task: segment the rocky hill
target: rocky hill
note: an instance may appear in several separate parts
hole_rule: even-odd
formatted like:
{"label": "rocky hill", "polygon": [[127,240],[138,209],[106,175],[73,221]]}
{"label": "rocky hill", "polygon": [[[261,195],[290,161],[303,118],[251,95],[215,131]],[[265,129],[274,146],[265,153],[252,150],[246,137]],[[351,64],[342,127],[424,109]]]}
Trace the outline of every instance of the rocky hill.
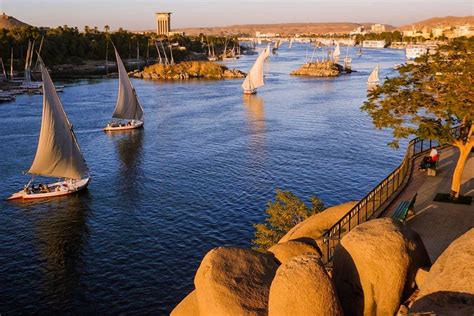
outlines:
{"label": "rocky hill", "polygon": [[11,16],[9,16],[4,13],[0,16],[0,29],[11,29],[16,27],[29,26],[29,25]]}
{"label": "rocky hill", "polygon": [[154,64],[156,65],[147,66],[143,71],[134,73],[133,76],[137,78],[150,79],[162,79],[175,80],[195,78],[214,79],[221,79],[242,78],[246,77],[244,73],[235,69],[231,69],[219,64],[207,61],[187,61],[172,65]]}
{"label": "rocky hill", "polygon": [[[342,33],[348,33],[358,27],[363,26],[370,27],[373,23],[333,22],[335,23],[294,23],[272,24],[258,24],[236,25],[221,27],[186,28],[179,29],[175,31],[182,31],[190,35],[197,35],[201,33],[217,35],[247,34],[254,35],[258,31],[262,33],[277,33],[281,35],[308,34]],[[390,31],[394,29],[394,27],[390,25],[386,25],[386,29]]]}
{"label": "rocky hill", "polygon": [[426,26],[430,29],[437,26],[453,26],[469,24],[474,25],[474,16],[454,17],[456,16],[448,16],[444,17],[436,17],[424,20],[409,24],[405,25],[399,27],[398,30],[411,30],[413,26],[416,29],[421,29]]}

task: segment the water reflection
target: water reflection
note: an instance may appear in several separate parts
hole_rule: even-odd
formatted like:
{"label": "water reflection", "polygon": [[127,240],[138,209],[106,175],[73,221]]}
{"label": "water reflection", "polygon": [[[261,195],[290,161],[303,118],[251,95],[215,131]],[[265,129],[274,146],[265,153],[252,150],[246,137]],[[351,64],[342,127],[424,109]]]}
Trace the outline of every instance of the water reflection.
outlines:
{"label": "water reflection", "polygon": [[263,159],[265,152],[265,123],[264,100],[260,96],[254,95],[243,95],[243,100],[247,113],[247,117],[250,130],[251,137],[250,142],[250,146],[252,153],[254,153],[257,159]]}
{"label": "water reflection", "polygon": [[74,300],[75,295],[81,291],[80,279],[85,269],[85,265],[82,259],[85,246],[89,237],[89,230],[87,224],[87,219],[90,213],[89,204],[90,200],[87,190],[81,194],[73,195],[48,201],[48,207],[46,212],[41,213],[35,228],[38,243],[38,247],[44,279],[43,286],[43,295],[47,298],[47,302],[54,308],[62,309],[70,305]]}
{"label": "water reflection", "polygon": [[142,172],[142,153],[144,130],[140,129],[137,129],[124,132],[116,132],[107,134],[115,143],[116,148],[120,162],[119,173],[117,179],[117,186],[126,191],[133,193],[131,197],[136,197],[139,192],[140,184],[139,178]]}

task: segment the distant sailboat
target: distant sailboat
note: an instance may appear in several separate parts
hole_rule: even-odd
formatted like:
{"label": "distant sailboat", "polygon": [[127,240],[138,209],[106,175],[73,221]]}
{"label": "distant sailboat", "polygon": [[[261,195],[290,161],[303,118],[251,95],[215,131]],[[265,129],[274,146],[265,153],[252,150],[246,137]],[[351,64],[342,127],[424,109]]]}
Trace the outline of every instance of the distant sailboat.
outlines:
{"label": "distant sailboat", "polygon": [[244,94],[256,94],[258,88],[264,85],[263,67],[264,61],[266,55],[266,51],[264,51],[258,56],[256,61],[250,70],[241,86],[243,87]]}
{"label": "distant sailboat", "polygon": [[377,85],[379,82],[379,66],[377,65],[372,71],[369,76],[367,83],[369,85]]}
{"label": "distant sailboat", "polygon": [[351,66],[352,60],[350,56],[349,58],[349,45],[347,45],[346,51],[346,55],[344,59],[344,69],[346,72],[350,72],[351,70]]}
{"label": "distant sailboat", "polygon": [[288,48],[291,49],[293,44],[293,38],[291,38],[289,42],[289,44]]}
{"label": "distant sailboat", "polygon": [[24,79],[20,87],[22,89],[28,92],[30,92],[37,93],[39,89],[40,90],[42,86],[42,82],[32,81],[31,70],[32,63],[35,43],[35,40],[31,43],[29,40],[28,45],[27,52],[26,56],[24,72]]}
{"label": "distant sailboat", "polygon": [[[45,65],[40,61],[41,70],[43,85],[43,110],[40,134],[36,154],[33,162],[27,173],[34,175],[24,189],[10,196],[8,200],[19,199],[31,199],[48,198],[71,194],[86,188],[90,180],[89,170],[80,149],[71,124],[68,119]],[[37,187],[32,183],[35,175],[47,177],[65,179],[51,184],[41,184]]]}
{"label": "distant sailboat", "polygon": [[134,88],[129,78],[126,70],[116,48],[114,46],[119,76],[119,84],[118,95],[114,112],[112,117],[116,119],[131,120],[126,123],[122,123],[115,121],[109,122],[103,131],[119,131],[139,128],[143,126],[144,122],[144,114],[143,109],[139,101]]}
{"label": "distant sailboat", "polygon": [[265,48],[263,52],[264,52],[264,58],[263,58],[264,60],[268,59],[269,55],[270,57],[271,44],[268,44],[266,48]]}
{"label": "distant sailboat", "polygon": [[341,54],[339,44],[339,42],[337,42],[336,45],[336,47],[332,55],[333,59],[336,60],[338,59]]}

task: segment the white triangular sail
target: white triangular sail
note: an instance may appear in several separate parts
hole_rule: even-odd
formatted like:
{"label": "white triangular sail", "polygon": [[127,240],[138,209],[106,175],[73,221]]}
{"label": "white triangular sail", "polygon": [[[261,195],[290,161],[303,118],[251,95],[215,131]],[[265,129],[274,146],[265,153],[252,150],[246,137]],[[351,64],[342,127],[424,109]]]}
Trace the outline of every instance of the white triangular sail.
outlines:
{"label": "white triangular sail", "polygon": [[270,55],[271,46],[269,43],[266,48],[265,48],[263,52],[264,52],[264,58],[262,59],[266,60]]}
{"label": "white triangular sail", "polygon": [[336,46],[336,47],[333,53],[333,57],[334,59],[338,58],[341,54],[339,44],[337,41]]}
{"label": "white triangular sail", "polygon": [[255,89],[264,85],[263,67],[264,61],[266,54],[264,50],[258,57],[256,61],[250,70],[241,86],[246,91],[250,91]]}
{"label": "white triangular sail", "polygon": [[36,155],[28,173],[42,176],[73,179],[78,180],[84,178],[89,172],[87,165],[81,152],[69,121],[64,110],[48,72],[45,66],[41,62],[41,69],[43,85],[43,108],[41,128]]}
{"label": "white triangular sail", "polygon": [[144,114],[143,109],[138,99],[133,86],[128,76],[127,72],[121,59],[115,47],[115,52],[117,63],[118,70],[119,74],[119,84],[118,95],[116,104],[114,112],[112,116],[114,118],[124,119],[137,120],[143,121],[143,116]]}
{"label": "white triangular sail", "polygon": [[367,83],[370,84],[378,83],[379,81],[379,66],[377,65],[372,71],[369,76]]}

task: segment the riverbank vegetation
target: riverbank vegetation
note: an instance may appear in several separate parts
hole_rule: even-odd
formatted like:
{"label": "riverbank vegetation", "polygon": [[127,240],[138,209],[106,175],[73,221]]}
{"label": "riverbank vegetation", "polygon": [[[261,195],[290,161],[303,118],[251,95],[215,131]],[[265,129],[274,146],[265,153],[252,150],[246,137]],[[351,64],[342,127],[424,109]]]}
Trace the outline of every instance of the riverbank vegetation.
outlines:
{"label": "riverbank vegetation", "polygon": [[459,158],[452,177],[451,195],[454,199],[459,197],[461,186],[461,178],[469,155],[474,145],[474,59],[472,55],[474,51],[474,38],[467,39],[460,38],[440,47],[434,55],[425,55],[417,59],[415,64],[408,64],[400,68],[398,77],[386,79],[384,83],[368,93],[368,100],[364,104],[361,109],[370,115],[375,126],[380,129],[387,128],[392,130],[394,141],[389,144],[398,148],[398,140],[416,135],[422,138],[437,140],[441,144],[449,144],[455,146],[459,151]]}
{"label": "riverbank vegetation", "polygon": [[[229,48],[237,43],[235,38],[174,35],[168,38],[159,37],[154,33],[133,33],[121,28],[111,33],[109,25],[104,26],[104,31],[100,31],[98,27],[85,27],[83,31],[77,28],[65,25],[54,28],[40,28],[31,26],[0,30],[0,44],[2,48],[0,55],[5,64],[10,64],[11,50],[13,48],[14,64],[15,69],[23,69],[29,41],[35,43],[34,50],[41,51],[41,55],[46,64],[50,66],[65,64],[75,64],[79,65],[87,61],[105,60],[107,55],[109,60],[114,60],[113,48],[109,41],[113,42],[123,59],[157,60],[158,54],[155,42],[160,39],[169,57],[171,48],[173,52],[173,58],[175,62],[186,60],[193,54],[205,54],[208,50],[207,43],[212,43],[216,55],[223,50],[226,43]],[[160,43],[161,54],[164,54]]]}

